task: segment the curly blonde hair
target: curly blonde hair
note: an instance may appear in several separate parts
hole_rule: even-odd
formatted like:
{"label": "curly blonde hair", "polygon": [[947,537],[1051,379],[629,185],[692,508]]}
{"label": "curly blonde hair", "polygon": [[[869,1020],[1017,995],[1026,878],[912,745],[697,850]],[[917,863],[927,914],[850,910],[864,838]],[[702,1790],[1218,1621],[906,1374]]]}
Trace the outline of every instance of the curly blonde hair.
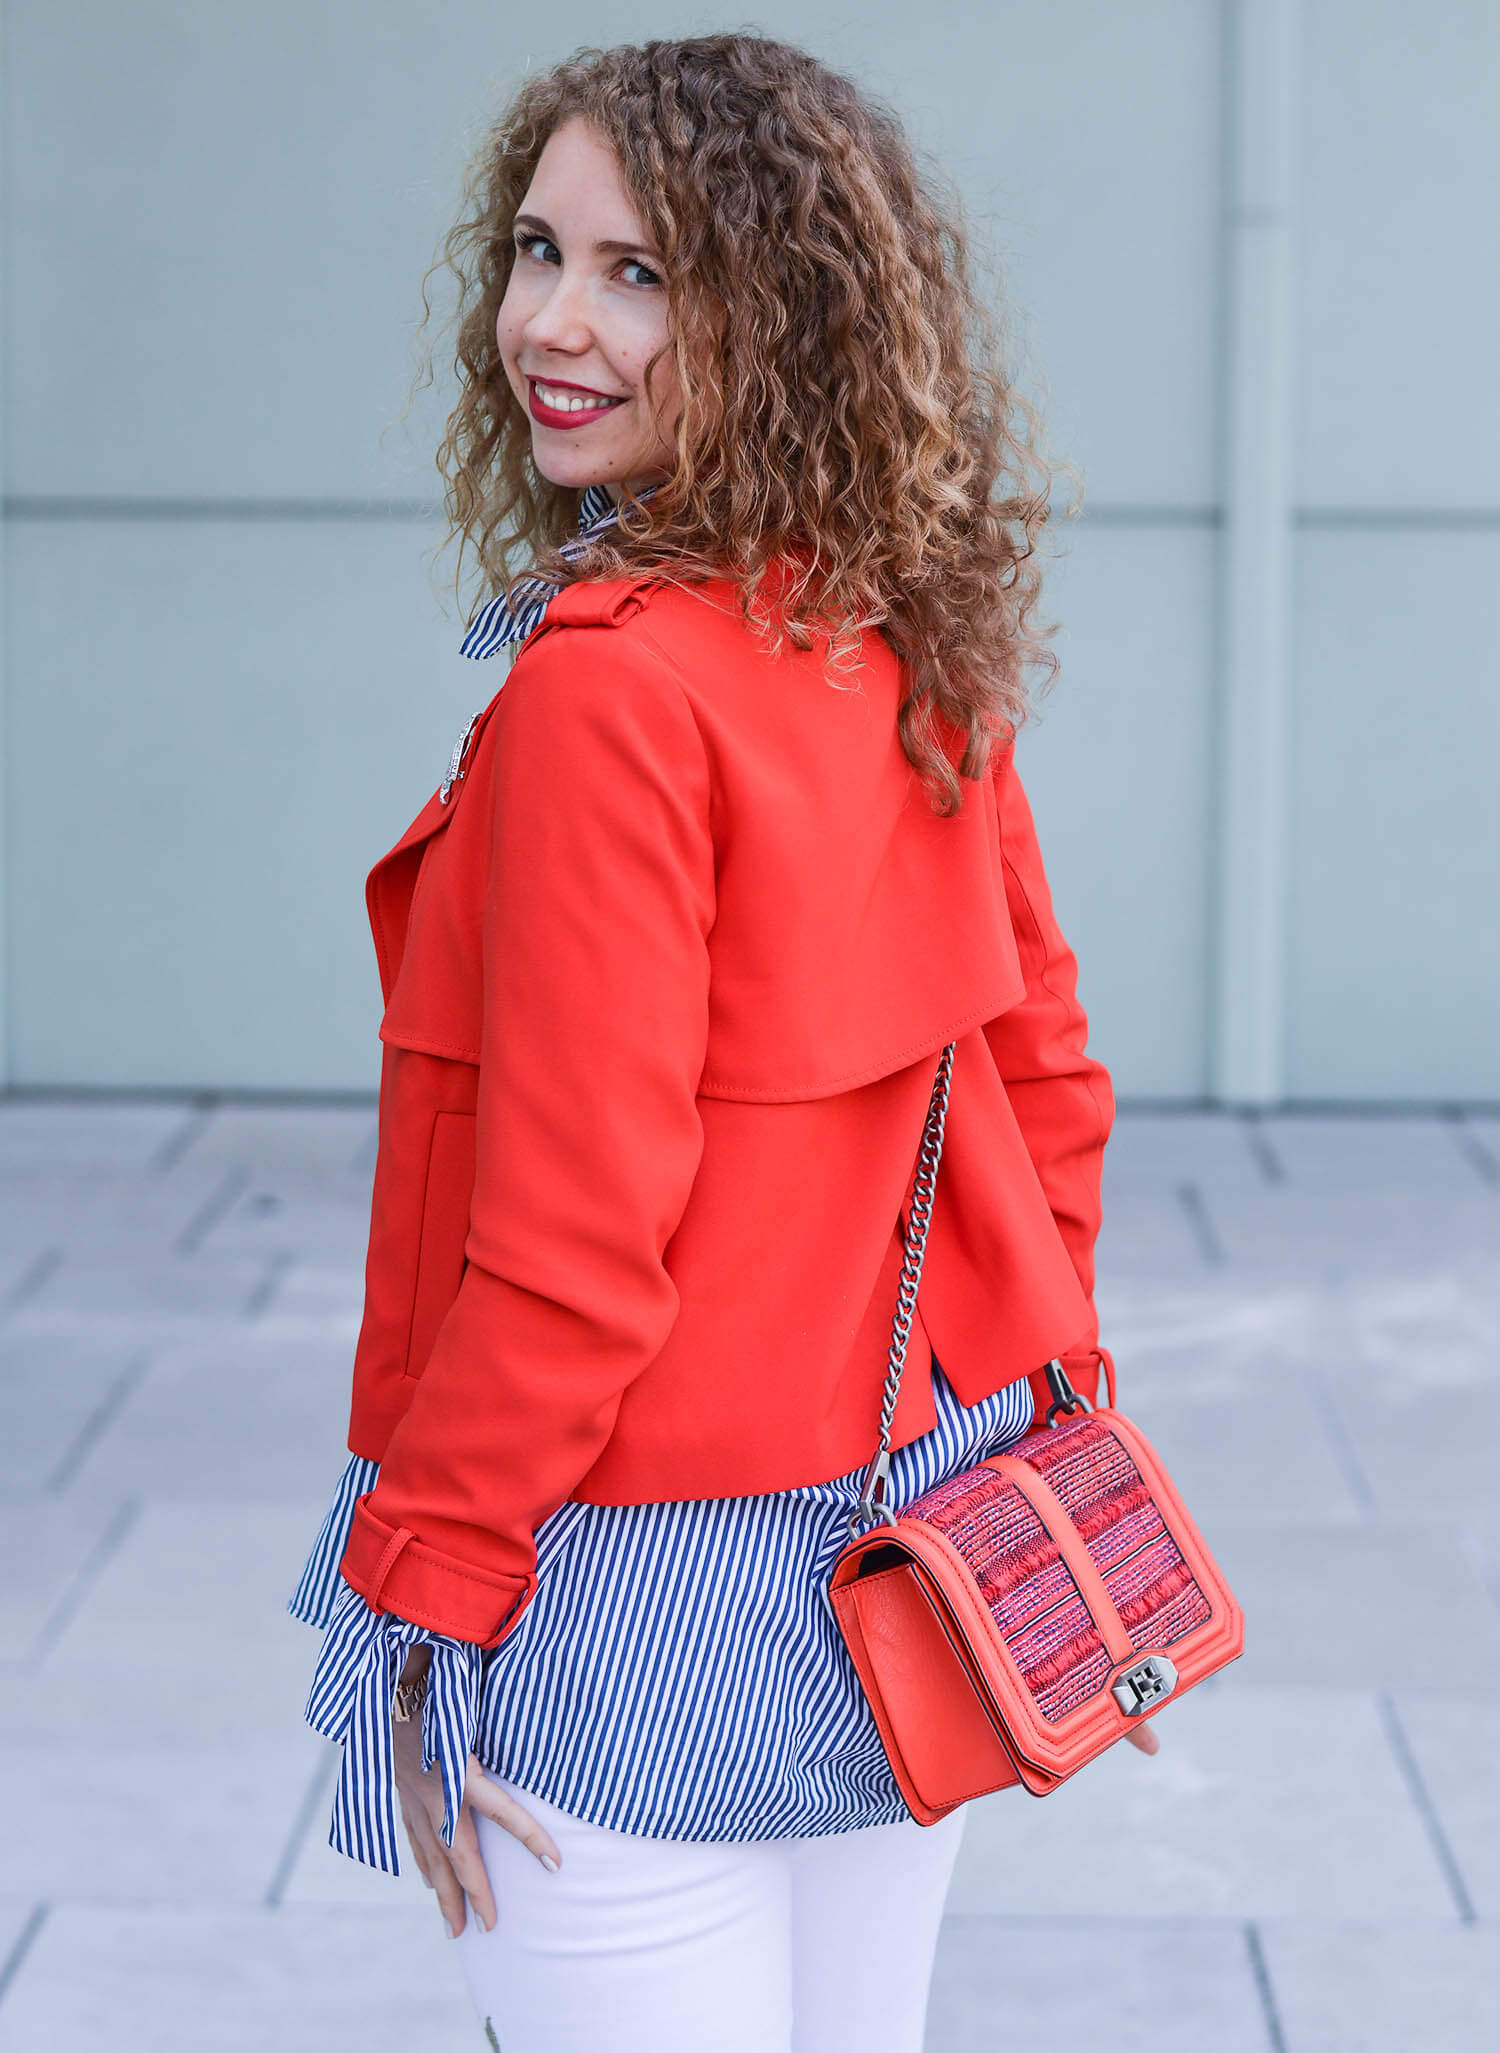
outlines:
{"label": "curly blonde hair", "polygon": [[[465,208],[433,267],[456,278],[455,365],[462,390],[437,454],[460,580],[471,549],[488,592],[509,591],[526,570],[563,582],[651,572],[679,582],[729,577],[748,628],[806,650],[823,633],[830,667],[851,667],[866,628],[882,631],[905,667],[899,739],[942,815],[960,810],[963,778],[977,780],[1028,715],[1028,669],[1053,676],[1058,662],[1034,616],[1041,580],[1036,538],[1048,519],[1052,469],[1040,451],[1037,414],[1002,368],[997,316],[979,297],[959,200],[923,177],[897,116],[802,49],[754,33],[732,32],[580,51],[520,87],[476,154],[464,183]],[[579,114],[607,139],[663,261],[669,336],[683,398],[672,474],[645,500],[627,492],[618,525],[570,560],[557,550],[575,535],[581,492],[546,481],[532,462],[530,426],[500,363],[495,324],[515,256],[511,223],[551,133]],[[761,583],[776,558],[793,564],[768,609]]]}

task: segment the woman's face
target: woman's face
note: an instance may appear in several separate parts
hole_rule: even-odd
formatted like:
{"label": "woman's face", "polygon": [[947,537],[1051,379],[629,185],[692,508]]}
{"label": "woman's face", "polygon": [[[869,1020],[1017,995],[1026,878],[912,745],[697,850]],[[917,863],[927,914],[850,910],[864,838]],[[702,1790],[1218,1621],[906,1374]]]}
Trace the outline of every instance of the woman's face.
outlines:
{"label": "woman's face", "polygon": [[556,485],[577,488],[603,483],[618,501],[622,481],[637,491],[669,474],[675,465],[674,433],[682,406],[673,354],[669,348],[647,384],[646,364],[667,342],[667,306],[660,262],[621,176],[618,158],[599,132],[580,116],[561,123],[547,141],[512,226],[518,254],[497,319],[497,343],[507,379],[532,423],[532,452],[538,472]]}

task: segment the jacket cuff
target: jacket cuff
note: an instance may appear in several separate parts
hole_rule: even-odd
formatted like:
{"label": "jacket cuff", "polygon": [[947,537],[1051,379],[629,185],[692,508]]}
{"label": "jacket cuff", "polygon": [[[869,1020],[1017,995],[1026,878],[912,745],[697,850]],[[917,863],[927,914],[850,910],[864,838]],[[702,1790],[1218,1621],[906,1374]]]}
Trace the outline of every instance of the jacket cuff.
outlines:
{"label": "jacket cuff", "polygon": [[368,1493],[357,1500],[339,1572],[377,1613],[390,1613],[429,1630],[488,1649],[498,1645],[510,1623],[536,1593],[537,1577],[500,1575],[485,1571],[423,1543],[406,1528],[392,1528],[370,1509]]}

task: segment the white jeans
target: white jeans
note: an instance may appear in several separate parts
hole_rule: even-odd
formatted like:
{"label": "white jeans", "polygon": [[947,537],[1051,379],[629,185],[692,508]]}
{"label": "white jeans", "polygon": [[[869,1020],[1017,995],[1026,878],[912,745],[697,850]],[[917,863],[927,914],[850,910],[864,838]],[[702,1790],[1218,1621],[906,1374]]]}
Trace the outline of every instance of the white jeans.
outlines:
{"label": "white jeans", "polygon": [[511,1835],[485,1818],[475,1820],[497,1908],[496,1928],[487,1935],[470,1912],[457,1945],[476,2006],[501,2053],[872,2053],[922,2053],[925,2008],[939,1924],[968,1809],[961,1806],[932,1828],[911,1820],[820,1836],[744,1843],[674,1842],[615,1832],[576,1819],[498,1776],[499,1784],[549,1827],[563,1860],[552,1875]]}

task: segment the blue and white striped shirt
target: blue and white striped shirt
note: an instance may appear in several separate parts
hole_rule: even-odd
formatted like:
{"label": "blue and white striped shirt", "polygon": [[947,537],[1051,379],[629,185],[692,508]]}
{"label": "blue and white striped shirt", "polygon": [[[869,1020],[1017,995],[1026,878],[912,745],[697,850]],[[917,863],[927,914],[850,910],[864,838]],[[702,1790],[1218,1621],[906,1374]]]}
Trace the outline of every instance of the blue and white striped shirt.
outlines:
{"label": "blue and white striped shirt", "polygon": [[[556,587],[538,576],[521,581],[510,599],[503,592],[486,603],[470,622],[459,653],[474,660],[484,660],[526,638],[541,621]],[[564,557],[576,556],[589,540],[613,524],[619,510],[605,487],[598,485],[586,488],[581,497],[577,535],[560,545]],[[637,495],[643,501],[651,498],[654,486]]]}
{"label": "blue and white striped shirt", "polygon": [[[732,1841],[830,1833],[909,1816],[833,1614],[826,1587],[859,1495],[865,1464],[837,1479],[763,1495],[604,1507],[568,1500],[537,1529],[537,1591],[505,1638],[489,1653],[372,1611],[336,1573],[356,1497],[373,1486],[377,1465],[352,1457],[290,1607],[311,1624],[330,1623],[307,1707],[310,1724],[346,1745],[330,1840],[341,1852],[394,1873],[398,1868],[390,1753],[391,1689],[413,1643],[433,1645],[423,1751],[443,1765],[450,1835],[468,1752],[514,1784],[593,1824],[659,1838]],[[1032,1424],[1032,1396],[1024,1378],[965,1408],[934,1361],[935,1428],[894,1453],[885,1497],[893,1510],[1022,1436]]]}
{"label": "blue and white striped shirt", "polygon": [[[390,1873],[398,1870],[390,1721],[394,1684],[413,1644],[434,1648],[423,1715],[424,1759],[441,1765],[446,1801],[443,1836],[451,1845],[469,1752],[516,1785],[597,1826],[668,1839],[738,1841],[835,1832],[909,1816],[833,1614],[826,1586],[859,1497],[865,1464],[839,1478],[771,1494],[613,1506],[566,1501],[537,1530],[537,1591],[498,1647],[488,1652],[372,1610],[337,1574],[357,1498],[375,1486],[378,1464],[352,1456],[289,1606],[295,1616],[328,1629],[308,1700],[308,1722],[345,1746],[329,1841],[339,1850]],[[966,1409],[934,1361],[935,1428],[893,1455],[885,1496],[893,1510],[1020,1437],[1031,1426],[1032,1396],[1024,1378]],[[525,637],[542,619],[554,588],[537,577],[490,601],[469,624],[462,652],[480,660]],[[597,486],[584,493],[572,553],[616,516],[609,493]]]}

